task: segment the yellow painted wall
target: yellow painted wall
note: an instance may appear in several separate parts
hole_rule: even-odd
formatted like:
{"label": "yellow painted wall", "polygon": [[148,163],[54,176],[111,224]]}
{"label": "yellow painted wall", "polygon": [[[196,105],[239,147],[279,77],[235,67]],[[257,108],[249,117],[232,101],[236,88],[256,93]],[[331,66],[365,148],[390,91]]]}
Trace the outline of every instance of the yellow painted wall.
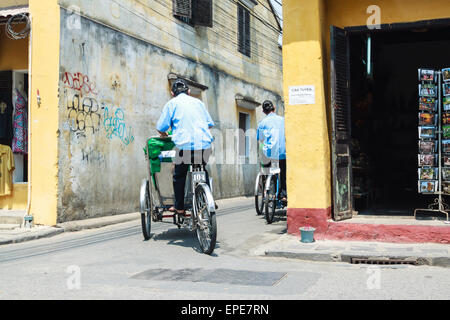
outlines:
{"label": "yellow painted wall", "polygon": [[[56,224],[57,210],[57,177],[58,171],[57,162],[58,106],[59,59],[60,10],[56,0],[30,0],[30,12],[32,20],[31,65],[31,95],[30,100],[31,104],[30,157],[31,167],[30,171],[31,193],[31,213],[36,224],[51,225]],[[38,89],[42,100],[41,106],[37,102],[37,93]]]}
{"label": "yellow painted wall", "polygon": [[[18,40],[12,40],[7,37],[5,30],[4,25],[0,25],[0,71],[19,70],[28,69],[28,58],[29,54],[28,49],[29,38]],[[18,25],[16,30],[20,30],[24,27]]]}
{"label": "yellow painted wall", "polygon": [[[325,86],[323,74],[322,20],[323,16],[323,4],[321,0],[283,0],[284,22],[283,61],[285,107],[288,164],[287,173],[287,179],[290,208],[327,208],[331,206],[330,181],[330,150],[327,129],[327,116],[325,104]],[[316,103],[312,105],[290,105],[289,96],[289,86],[314,85],[316,92]]]}
{"label": "yellow painted wall", "polygon": [[29,0],[2,0],[0,4],[0,7],[9,7],[18,6],[27,5],[29,2]]}
{"label": "yellow painted wall", "polygon": [[28,183],[22,184],[14,184],[13,192],[10,196],[0,197],[0,210],[27,210],[28,192]]}

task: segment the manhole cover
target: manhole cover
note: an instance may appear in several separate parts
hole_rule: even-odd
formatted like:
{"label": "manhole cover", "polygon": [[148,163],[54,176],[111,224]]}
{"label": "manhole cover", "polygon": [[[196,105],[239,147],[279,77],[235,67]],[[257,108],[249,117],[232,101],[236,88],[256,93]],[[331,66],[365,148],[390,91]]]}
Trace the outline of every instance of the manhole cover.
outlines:
{"label": "manhole cover", "polygon": [[259,272],[242,270],[222,269],[207,270],[201,269],[183,269],[179,270],[161,269],[152,269],[133,276],[132,279],[160,281],[177,281],[200,282],[219,284],[247,285],[252,286],[273,286],[285,277],[287,273],[277,272]]}

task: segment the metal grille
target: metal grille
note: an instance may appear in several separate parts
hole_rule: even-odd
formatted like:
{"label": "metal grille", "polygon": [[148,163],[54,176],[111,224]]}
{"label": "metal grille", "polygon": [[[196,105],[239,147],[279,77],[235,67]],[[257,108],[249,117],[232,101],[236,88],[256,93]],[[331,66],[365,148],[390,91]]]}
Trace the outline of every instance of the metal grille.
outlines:
{"label": "metal grille", "polygon": [[418,264],[417,260],[413,260],[407,259],[409,260],[403,259],[385,259],[365,258],[352,258],[351,261],[352,264],[359,264],[380,265],[416,265]]}

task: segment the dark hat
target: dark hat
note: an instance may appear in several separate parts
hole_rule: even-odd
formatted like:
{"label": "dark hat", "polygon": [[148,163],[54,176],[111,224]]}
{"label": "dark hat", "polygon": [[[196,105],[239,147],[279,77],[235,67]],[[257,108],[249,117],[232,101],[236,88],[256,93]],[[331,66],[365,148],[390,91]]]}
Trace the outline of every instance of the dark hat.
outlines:
{"label": "dark hat", "polygon": [[264,101],[262,105],[263,111],[264,113],[268,113],[274,111],[275,109],[275,108],[272,102],[268,100],[267,100],[265,101]]}
{"label": "dark hat", "polygon": [[177,79],[172,85],[172,91],[176,97],[178,95],[181,93],[187,92],[189,89],[189,88],[186,82],[182,79]]}

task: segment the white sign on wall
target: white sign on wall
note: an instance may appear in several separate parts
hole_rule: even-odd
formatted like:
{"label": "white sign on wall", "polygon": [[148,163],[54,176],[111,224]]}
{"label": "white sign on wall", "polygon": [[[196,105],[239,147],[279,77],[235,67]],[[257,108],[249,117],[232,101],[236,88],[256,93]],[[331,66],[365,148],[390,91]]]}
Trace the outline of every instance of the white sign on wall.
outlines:
{"label": "white sign on wall", "polygon": [[316,103],[315,86],[309,85],[305,86],[290,86],[289,89],[289,105],[305,105],[314,104]]}

